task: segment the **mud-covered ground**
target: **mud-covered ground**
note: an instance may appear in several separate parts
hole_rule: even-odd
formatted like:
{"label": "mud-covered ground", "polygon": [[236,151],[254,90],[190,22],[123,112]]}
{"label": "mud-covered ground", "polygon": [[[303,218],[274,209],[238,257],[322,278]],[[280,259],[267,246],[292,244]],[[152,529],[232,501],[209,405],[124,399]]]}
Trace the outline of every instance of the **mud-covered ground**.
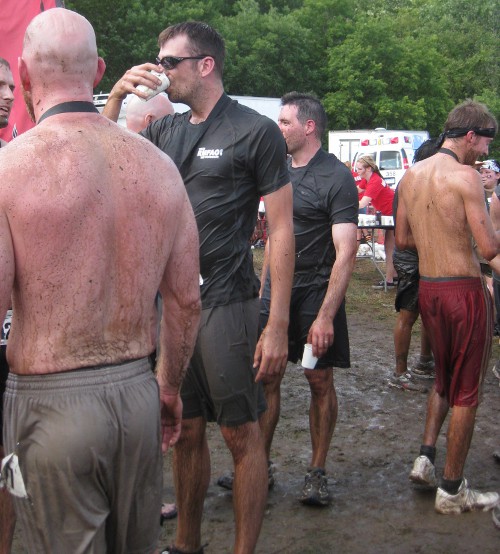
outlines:
{"label": "mud-covered ground", "polygon": [[[282,388],[282,413],[275,437],[272,457],[276,471],[276,485],[269,494],[264,523],[256,552],[265,554],[344,553],[458,553],[491,554],[500,552],[500,532],[493,525],[490,513],[469,513],[458,516],[443,516],[434,512],[434,493],[415,490],[408,480],[408,474],[418,453],[425,417],[426,394],[400,391],[387,387],[387,379],[393,367],[392,329],[394,321],[393,303],[394,292],[372,292],[370,285],[378,276],[370,265],[359,265],[348,294],[352,366],[350,370],[337,370],[335,380],[339,404],[339,415],[327,465],[333,501],[329,508],[303,507],[297,499],[310,458],[308,419],[309,392],[304,376],[296,366],[289,364]],[[464,474],[474,486],[483,490],[500,490],[500,466],[493,461],[492,452],[500,447],[500,384],[489,369],[485,381],[483,402],[478,412],[476,427]],[[211,424],[209,434],[212,464],[212,476],[204,511],[203,534],[207,554],[230,553],[234,535],[231,493],[218,487],[215,483],[217,477],[230,467],[230,458],[217,428]],[[165,464],[165,501],[171,501],[173,493],[169,456]],[[443,432],[438,442],[437,469],[442,472],[446,442]],[[162,545],[172,541],[176,522],[171,520],[162,531]],[[412,345],[411,360],[416,359],[418,348],[417,332]],[[495,345],[490,369],[499,353],[499,346]],[[17,538],[14,553],[24,552]]]}

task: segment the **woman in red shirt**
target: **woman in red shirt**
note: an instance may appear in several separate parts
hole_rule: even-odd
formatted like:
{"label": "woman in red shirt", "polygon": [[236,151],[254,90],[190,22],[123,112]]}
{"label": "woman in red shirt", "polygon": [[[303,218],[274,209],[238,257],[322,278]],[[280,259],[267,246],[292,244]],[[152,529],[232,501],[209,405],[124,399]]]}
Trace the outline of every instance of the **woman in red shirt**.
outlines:
{"label": "woman in red shirt", "polygon": [[[389,216],[393,214],[393,209],[394,191],[386,185],[380,172],[373,158],[367,155],[359,157],[356,162],[356,171],[361,178],[367,181],[365,190],[359,204],[360,209],[366,207],[370,202],[383,216]],[[395,287],[394,278],[395,272],[393,264],[393,252],[395,244],[394,230],[385,230],[384,247],[386,258],[386,287]],[[383,281],[374,286],[376,288],[384,288],[384,283]]]}

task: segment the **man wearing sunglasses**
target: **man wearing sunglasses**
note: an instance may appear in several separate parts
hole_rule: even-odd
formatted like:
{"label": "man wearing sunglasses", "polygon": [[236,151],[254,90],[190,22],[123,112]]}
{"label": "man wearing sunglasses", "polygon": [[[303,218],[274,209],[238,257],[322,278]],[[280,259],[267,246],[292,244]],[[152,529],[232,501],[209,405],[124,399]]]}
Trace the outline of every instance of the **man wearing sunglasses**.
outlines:
{"label": "man wearing sunglasses", "polygon": [[[217,421],[233,458],[235,473],[233,495],[236,530],[234,551],[241,554],[254,552],[262,522],[268,487],[268,466],[258,418],[266,406],[260,381],[267,376],[280,374],[287,362],[287,329],[294,254],[291,187],[287,170],[285,144],[277,124],[230,99],[224,92],[222,79],[225,48],[223,38],[206,23],[188,22],[169,27],[159,35],[158,65],[144,64],[130,69],[112,89],[103,114],[116,120],[124,97],[131,92],[146,97],[135,88],[141,84],[155,89],[159,81],[150,71],[163,71],[171,82],[166,91],[172,102],[183,102],[191,108],[189,112],[166,117],[150,125],[142,134],[173,158],[181,173],[197,219],[200,241],[202,321],[196,347],[182,390],[184,406],[181,438],[174,450],[174,476],[179,519],[174,546],[168,547],[167,552],[201,552],[201,524],[203,504],[210,478],[210,464],[205,432],[207,421]],[[269,322],[257,341],[259,313],[259,282],[254,273],[250,245],[261,195],[264,199],[269,226],[270,268],[273,284]]]}
{"label": "man wearing sunglasses", "polygon": [[[484,191],[479,174],[473,167],[478,157],[486,155],[498,128],[495,118],[483,104],[468,100],[454,108],[448,116],[436,154],[416,164],[408,170],[399,185],[399,199],[396,232],[396,246],[401,249],[410,248],[418,250],[420,279],[418,303],[423,323],[428,333],[435,360],[436,379],[428,399],[426,423],[419,455],[416,459],[409,477],[416,484],[436,488],[435,511],[444,514],[457,514],[468,511],[493,509],[500,499],[496,492],[482,493],[472,488],[462,474],[472,437],[484,377],[490,357],[493,329],[493,308],[490,294],[481,276],[480,264],[472,249],[472,237],[476,241],[479,251],[486,260],[494,260],[500,251],[500,232],[495,233],[484,202]],[[452,410],[448,426],[446,456],[442,479],[438,481],[435,470],[436,442],[450,406]]]}

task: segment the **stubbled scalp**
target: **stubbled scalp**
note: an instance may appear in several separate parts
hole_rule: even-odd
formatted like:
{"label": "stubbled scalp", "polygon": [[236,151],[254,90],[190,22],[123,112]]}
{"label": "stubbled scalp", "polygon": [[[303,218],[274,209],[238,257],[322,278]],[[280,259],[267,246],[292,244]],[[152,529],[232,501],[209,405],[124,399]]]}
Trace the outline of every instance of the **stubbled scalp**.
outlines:
{"label": "stubbled scalp", "polygon": [[33,19],[26,31],[23,47],[23,58],[28,66],[31,78],[42,84],[50,82],[52,88],[58,81],[67,85],[72,81],[93,81],[97,66],[97,50],[95,34],[89,22],[83,17],[75,12],[61,8],[55,8],[43,12]]}

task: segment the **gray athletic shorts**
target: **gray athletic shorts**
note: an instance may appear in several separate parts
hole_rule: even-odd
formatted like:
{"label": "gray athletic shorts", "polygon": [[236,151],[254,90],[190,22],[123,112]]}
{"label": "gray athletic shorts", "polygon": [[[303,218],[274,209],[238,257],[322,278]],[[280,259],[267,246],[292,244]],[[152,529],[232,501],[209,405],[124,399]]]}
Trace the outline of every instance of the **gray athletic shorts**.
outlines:
{"label": "gray athletic shorts", "polygon": [[5,410],[10,416],[4,423],[5,453],[16,452],[29,499],[13,498],[26,549],[31,553],[115,553],[153,553],[159,538],[162,485],[162,463],[160,439],[160,420],[158,388],[148,358],[127,363],[45,375],[22,376],[9,374],[5,396]]}
{"label": "gray athletic shorts", "polygon": [[216,421],[220,425],[231,427],[257,420],[266,407],[262,384],[255,384],[256,371],[253,367],[253,361],[258,335],[259,313],[259,299],[250,300],[202,310],[200,328],[194,352],[181,389],[183,404],[183,418],[188,419],[202,417],[207,421]]}

